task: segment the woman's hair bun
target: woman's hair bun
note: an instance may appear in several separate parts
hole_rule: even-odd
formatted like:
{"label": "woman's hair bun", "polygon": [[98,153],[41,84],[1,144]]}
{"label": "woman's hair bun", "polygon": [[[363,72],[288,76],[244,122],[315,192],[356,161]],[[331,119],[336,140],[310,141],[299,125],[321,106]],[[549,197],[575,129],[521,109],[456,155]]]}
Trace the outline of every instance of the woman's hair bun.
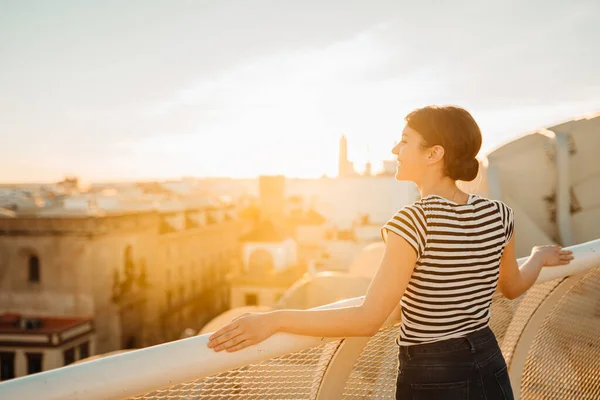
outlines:
{"label": "woman's hair bun", "polygon": [[472,158],[468,160],[461,160],[457,162],[452,165],[447,166],[448,173],[451,178],[455,180],[466,181],[466,182],[474,180],[477,176],[479,171],[479,163],[476,158]]}

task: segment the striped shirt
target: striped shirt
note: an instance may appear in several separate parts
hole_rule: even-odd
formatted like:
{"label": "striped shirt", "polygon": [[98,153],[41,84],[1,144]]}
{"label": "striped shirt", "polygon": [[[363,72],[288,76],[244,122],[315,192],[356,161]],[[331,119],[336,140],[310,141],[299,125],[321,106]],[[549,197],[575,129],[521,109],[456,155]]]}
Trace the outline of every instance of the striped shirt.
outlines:
{"label": "striped shirt", "polygon": [[512,236],[514,224],[513,210],[502,202],[470,194],[467,204],[458,204],[437,195],[430,195],[400,210],[380,229],[385,242],[389,231],[403,237],[417,253],[417,261],[401,301],[401,324],[399,344],[405,346],[438,341],[462,336],[487,326],[490,318],[490,305],[498,282],[500,261],[504,249]]}

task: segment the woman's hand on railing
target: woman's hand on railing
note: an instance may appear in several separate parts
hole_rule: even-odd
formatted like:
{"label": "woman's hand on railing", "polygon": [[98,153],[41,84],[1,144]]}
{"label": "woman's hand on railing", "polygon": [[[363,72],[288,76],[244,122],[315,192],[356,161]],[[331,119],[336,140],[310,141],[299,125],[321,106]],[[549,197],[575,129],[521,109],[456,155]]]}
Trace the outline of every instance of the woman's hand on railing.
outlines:
{"label": "woman's hand on railing", "polygon": [[572,251],[562,249],[562,247],[554,245],[546,245],[544,246],[537,246],[532,248],[531,257],[538,258],[543,266],[556,266],[567,265],[574,259]]}
{"label": "woman's hand on railing", "polygon": [[238,351],[246,347],[257,344],[268,338],[276,332],[277,328],[274,314],[269,312],[264,313],[250,313],[244,314],[236,318],[230,323],[212,334],[209,338],[208,347],[217,352],[224,350],[231,352]]}

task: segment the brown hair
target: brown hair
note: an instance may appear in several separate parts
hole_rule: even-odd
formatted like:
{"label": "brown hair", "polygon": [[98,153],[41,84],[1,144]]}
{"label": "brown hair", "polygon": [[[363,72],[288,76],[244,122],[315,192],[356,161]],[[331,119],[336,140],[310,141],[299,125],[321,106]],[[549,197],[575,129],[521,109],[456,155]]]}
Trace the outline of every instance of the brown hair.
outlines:
{"label": "brown hair", "polygon": [[478,174],[479,164],[476,157],[481,147],[482,141],[481,130],[469,112],[459,107],[451,106],[427,106],[413,111],[405,117],[407,125],[418,132],[422,137],[426,148],[439,145],[444,148],[444,173],[454,180],[473,181]]}

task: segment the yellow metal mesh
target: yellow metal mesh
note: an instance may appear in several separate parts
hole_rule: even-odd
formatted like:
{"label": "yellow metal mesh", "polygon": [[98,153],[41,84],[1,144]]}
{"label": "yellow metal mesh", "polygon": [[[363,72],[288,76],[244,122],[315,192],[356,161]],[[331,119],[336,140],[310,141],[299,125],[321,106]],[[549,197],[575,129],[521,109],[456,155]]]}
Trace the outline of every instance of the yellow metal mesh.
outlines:
{"label": "yellow metal mesh", "polygon": [[490,326],[494,333],[501,347],[507,332],[520,303],[524,296],[514,300],[510,300],[499,294],[495,294],[492,301]]}
{"label": "yellow metal mesh", "polygon": [[340,342],[336,341],[295,353],[276,358],[257,364],[246,366],[241,368],[191,382],[184,383],[136,397],[133,399],[180,399],[184,400],[201,399],[254,399],[258,400],[267,399],[314,399],[320,386],[323,375],[333,355],[339,346]]}
{"label": "yellow metal mesh", "polygon": [[558,279],[533,286],[527,293],[520,297],[518,306],[508,327],[501,343],[502,352],[508,365],[510,365],[515,349],[520,339],[524,329],[536,311],[542,303],[552,292],[563,279]]}
{"label": "yellow metal mesh", "polygon": [[343,399],[377,399],[394,398],[395,394],[395,384],[398,367],[398,347],[394,340],[399,335],[399,324],[398,324],[382,330],[370,339],[357,360],[349,377],[346,383],[343,394]]}
{"label": "yellow metal mesh", "polygon": [[521,390],[523,399],[547,400],[556,399],[600,399],[600,268],[588,273],[563,296],[545,319],[537,333],[533,344],[529,351],[522,377]]}

